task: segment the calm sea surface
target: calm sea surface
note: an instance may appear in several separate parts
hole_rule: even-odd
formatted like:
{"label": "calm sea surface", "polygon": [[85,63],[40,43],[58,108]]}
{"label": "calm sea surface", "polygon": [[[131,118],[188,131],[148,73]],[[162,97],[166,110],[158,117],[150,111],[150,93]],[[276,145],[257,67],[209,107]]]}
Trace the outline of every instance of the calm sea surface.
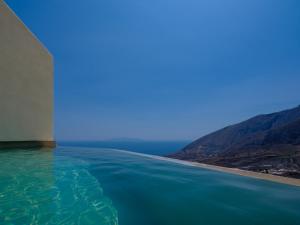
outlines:
{"label": "calm sea surface", "polygon": [[109,148],[124,150],[154,155],[164,156],[175,152],[180,150],[192,141],[154,141],[132,140],[113,140],[111,141],[63,141],[58,143],[62,146],[66,146],[85,147]]}
{"label": "calm sea surface", "polygon": [[0,152],[0,224],[82,224],[159,225],[300,225],[300,188],[281,184],[187,166],[109,149],[78,147],[59,147],[54,150],[26,150],[18,149]]}

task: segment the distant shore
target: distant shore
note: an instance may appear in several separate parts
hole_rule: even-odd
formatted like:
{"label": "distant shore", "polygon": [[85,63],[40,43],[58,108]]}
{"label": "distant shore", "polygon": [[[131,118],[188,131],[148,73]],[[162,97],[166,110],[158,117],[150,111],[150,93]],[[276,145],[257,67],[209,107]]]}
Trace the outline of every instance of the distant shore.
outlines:
{"label": "distant shore", "polygon": [[286,177],[269,174],[262,173],[250,171],[238,169],[239,168],[231,168],[212,165],[195,162],[181,160],[175,159],[159,156],[151,155],[140,153],[121,150],[116,150],[119,151],[124,152],[132,154],[150,158],[166,161],[172,162],[184,165],[202,168],[217,171],[229,173],[238,175],[243,176],[250,177],[258,179],[266,180],[279,183],[291,185],[298,186],[300,187],[300,179]]}

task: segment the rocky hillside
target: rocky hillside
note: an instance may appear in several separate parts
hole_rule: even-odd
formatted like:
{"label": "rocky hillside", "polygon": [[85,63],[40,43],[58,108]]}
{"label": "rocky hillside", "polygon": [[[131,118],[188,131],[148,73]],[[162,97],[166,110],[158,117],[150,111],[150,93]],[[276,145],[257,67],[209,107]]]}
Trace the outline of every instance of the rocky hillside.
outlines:
{"label": "rocky hillside", "polygon": [[193,142],[180,151],[168,156],[170,157],[185,160],[195,161],[222,166],[233,167],[250,170],[300,178],[300,105],[299,107],[275,113],[257,116],[241,123],[226,127],[203,137]]}

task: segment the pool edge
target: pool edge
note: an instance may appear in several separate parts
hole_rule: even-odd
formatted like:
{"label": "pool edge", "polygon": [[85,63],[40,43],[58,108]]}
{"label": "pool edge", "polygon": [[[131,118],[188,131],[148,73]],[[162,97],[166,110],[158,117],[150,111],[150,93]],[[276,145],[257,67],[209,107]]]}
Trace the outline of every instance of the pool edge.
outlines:
{"label": "pool edge", "polygon": [[21,148],[55,148],[56,146],[56,142],[54,141],[0,141],[0,150],[3,149]]}

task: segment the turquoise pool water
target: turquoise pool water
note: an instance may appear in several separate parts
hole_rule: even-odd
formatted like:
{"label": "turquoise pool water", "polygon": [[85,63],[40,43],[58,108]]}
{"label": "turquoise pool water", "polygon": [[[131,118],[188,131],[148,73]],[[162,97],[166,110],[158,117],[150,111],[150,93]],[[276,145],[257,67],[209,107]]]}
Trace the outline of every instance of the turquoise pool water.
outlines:
{"label": "turquoise pool water", "polygon": [[62,147],[54,150],[18,150],[0,151],[0,224],[87,224],[154,225],[251,225],[260,224],[283,225],[300,225],[300,188],[281,184],[192,167],[145,157],[109,149],[102,149],[67,147]]}

